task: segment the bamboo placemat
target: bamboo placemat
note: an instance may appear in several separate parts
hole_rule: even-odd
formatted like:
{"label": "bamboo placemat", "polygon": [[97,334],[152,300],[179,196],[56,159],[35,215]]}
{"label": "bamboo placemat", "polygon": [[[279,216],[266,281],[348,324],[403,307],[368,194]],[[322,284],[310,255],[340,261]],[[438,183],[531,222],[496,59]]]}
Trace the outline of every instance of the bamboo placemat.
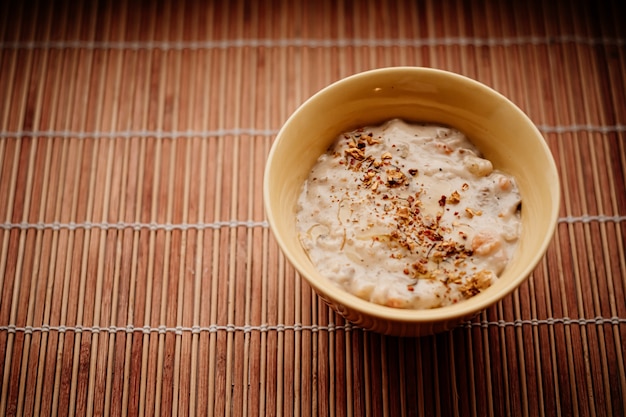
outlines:
{"label": "bamboo placemat", "polygon": [[[626,414],[626,266],[624,238],[626,231],[626,13],[621,1],[573,2],[513,1],[321,1],[65,2],[4,1],[0,11],[0,415],[472,415],[563,415],[618,416]],[[281,255],[265,221],[261,198],[264,162],[277,130],[299,104],[328,83],[367,69],[396,65],[428,66],[455,71],[492,86],[515,102],[536,122],[554,154],[562,180],[562,208],[557,232],[544,260],[519,290],[475,319],[450,332],[417,339],[386,337],[359,329],[329,311]]]}

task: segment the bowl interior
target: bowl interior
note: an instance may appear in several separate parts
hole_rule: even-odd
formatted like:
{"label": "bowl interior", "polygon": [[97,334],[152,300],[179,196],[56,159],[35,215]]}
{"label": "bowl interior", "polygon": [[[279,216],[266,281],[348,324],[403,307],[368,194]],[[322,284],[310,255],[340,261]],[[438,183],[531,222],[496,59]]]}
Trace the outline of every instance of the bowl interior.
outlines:
{"label": "bowl interior", "polygon": [[[556,224],[560,194],[558,176],[552,156],[540,133],[523,112],[499,93],[473,80],[448,72],[424,68],[400,67],[365,72],[342,80],[322,90],[307,101],[291,116],[278,134],[268,158],[264,181],[264,195],[268,220],[279,245],[291,263],[319,294],[341,312],[403,322],[443,321],[471,315],[494,303],[517,287],[530,273],[540,260],[548,245]],[[400,118],[409,121],[438,123],[453,127],[465,133],[470,139],[497,168],[516,177],[522,198],[522,233],[518,250],[498,281],[486,291],[457,305],[430,310],[401,310],[372,304],[337,288],[334,284],[317,272],[299,243],[295,220],[295,206],[303,183],[319,155],[327,149],[339,133],[362,126],[379,124],[392,118]]]}

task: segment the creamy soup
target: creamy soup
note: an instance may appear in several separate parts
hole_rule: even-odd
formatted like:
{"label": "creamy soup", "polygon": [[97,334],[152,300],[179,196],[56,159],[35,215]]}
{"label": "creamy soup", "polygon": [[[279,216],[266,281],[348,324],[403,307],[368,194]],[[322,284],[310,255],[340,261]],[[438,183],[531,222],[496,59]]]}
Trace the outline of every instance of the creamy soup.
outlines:
{"label": "creamy soup", "polygon": [[474,296],[489,287],[503,270],[516,249],[521,227],[520,216],[521,198],[514,178],[494,169],[492,165],[462,133],[452,128],[430,124],[411,124],[395,118],[382,125],[362,128],[341,134],[328,151],[319,158],[304,185],[298,201],[297,226],[302,244],[318,271],[352,294],[374,303],[398,308],[427,309],[453,304]]}

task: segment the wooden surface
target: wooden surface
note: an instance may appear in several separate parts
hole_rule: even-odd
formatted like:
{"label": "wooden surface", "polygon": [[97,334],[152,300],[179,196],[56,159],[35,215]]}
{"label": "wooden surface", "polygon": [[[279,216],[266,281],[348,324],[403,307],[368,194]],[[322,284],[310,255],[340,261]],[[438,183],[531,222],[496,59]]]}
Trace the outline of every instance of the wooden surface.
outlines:
{"label": "wooden surface", "polygon": [[[626,414],[626,267],[624,238],[626,230],[626,12],[621,1],[322,1],[88,2],[19,2],[0,2],[0,415],[285,415],[306,416],[329,415],[545,415],[620,416]],[[359,71],[394,65],[428,66],[455,71],[494,87],[522,108],[538,126],[554,154],[562,181],[562,208],[557,232],[545,258],[524,286],[497,305],[453,331],[419,339],[386,337],[356,328],[330,312],[283,258],[265,222],[261,195],[265,159],[277,130],[298,105],[325,85]]]}

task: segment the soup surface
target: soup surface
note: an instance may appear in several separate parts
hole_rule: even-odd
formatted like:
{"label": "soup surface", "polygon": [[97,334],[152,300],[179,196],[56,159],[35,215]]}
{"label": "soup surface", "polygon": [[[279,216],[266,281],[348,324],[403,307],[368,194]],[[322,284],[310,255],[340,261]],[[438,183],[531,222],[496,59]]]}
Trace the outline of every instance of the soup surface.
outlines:
{"label": "soup surface", "polygon": [[379,126],[369,126],[341,134],[328,151],[319,158],[304,185],[298,201],[297,225],[301,243],[319,272],[352,294],[378,304],[399,308],[422,309],[435,308],[456,303],[474,296],[489,287],[503,270],[516,249],[521,227],[520,216],[521,198],[514,178],[494,169],[492,165],[462,133],[448,127],[430,124],[413,124],[395,118]]}

